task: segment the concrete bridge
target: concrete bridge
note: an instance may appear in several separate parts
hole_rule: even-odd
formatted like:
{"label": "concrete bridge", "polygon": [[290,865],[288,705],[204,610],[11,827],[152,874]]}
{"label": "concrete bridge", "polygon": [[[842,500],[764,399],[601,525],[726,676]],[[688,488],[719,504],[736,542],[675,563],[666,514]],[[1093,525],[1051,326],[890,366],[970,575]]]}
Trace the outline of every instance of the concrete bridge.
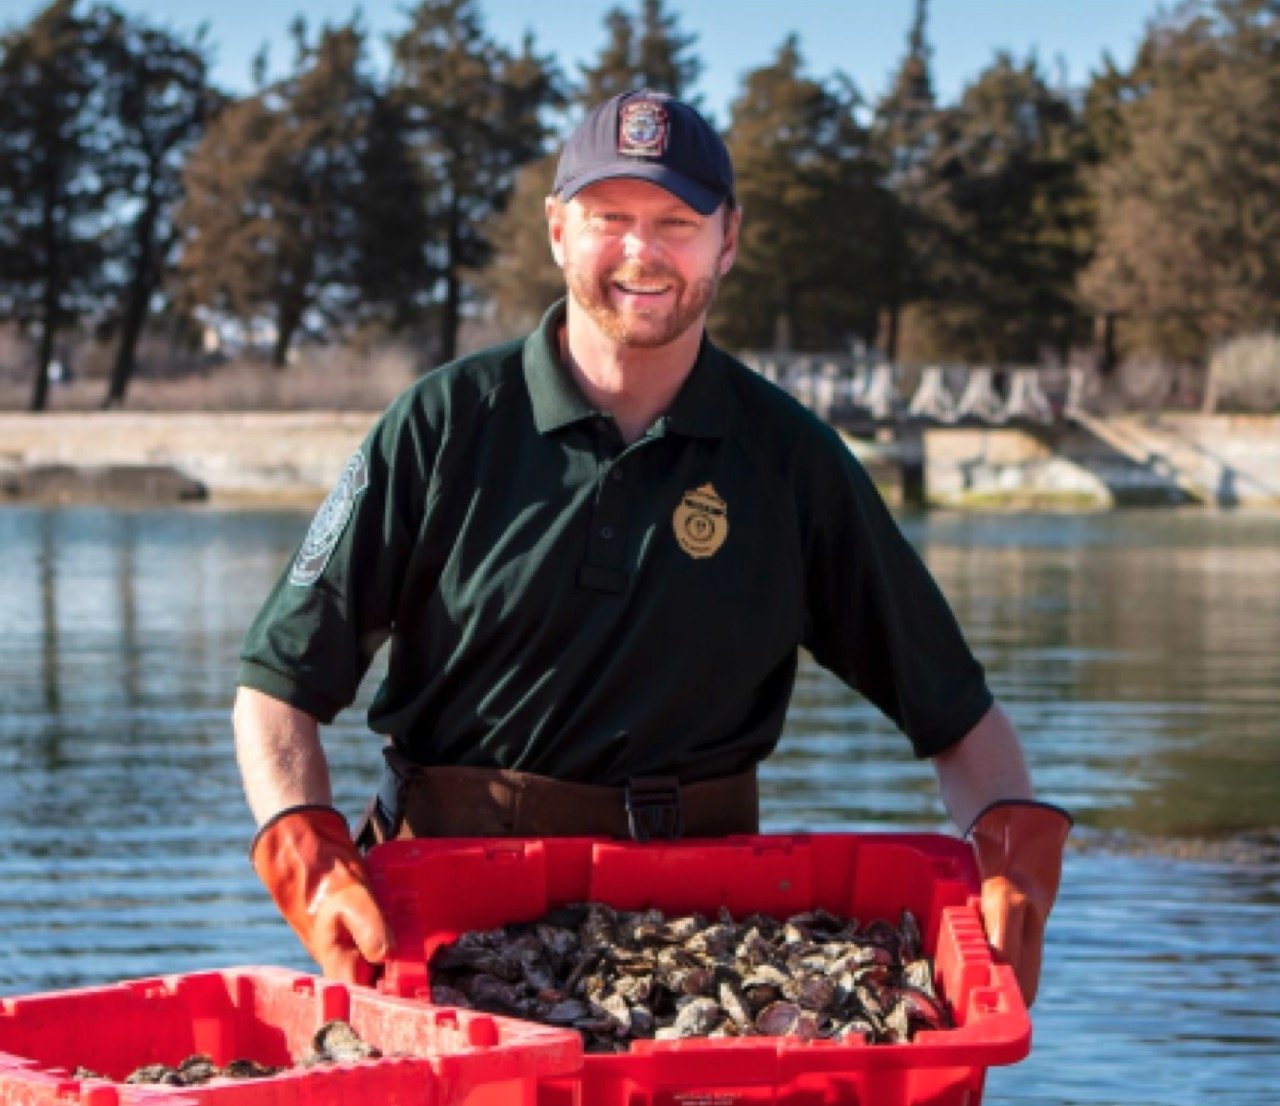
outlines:
{"label": "concrete bridge", "polygon": [[743,359],[839,429],[891,498],[904,502],[956,506],[1090,507],[1123,504],[1280,505],[1280,416],[1205,416],[1186,412],[1101,416],[1088,408],[1094,383],[1085,369],[938,365],[896,366],[874,356],[749,354]]}
{"label": "concrete bridge", "polygon": [[1048,426],[1082,414],[1088,377],[1083,369],[1044,368],[1031,366],[977,366],[942,364],[902,367],[873,356],[748,353],[742,359],[762,375],[784,388],[825,420],[854,436],[876,437],[878,431],[916,424],[938,427],[1004,426],[1019,423]]}

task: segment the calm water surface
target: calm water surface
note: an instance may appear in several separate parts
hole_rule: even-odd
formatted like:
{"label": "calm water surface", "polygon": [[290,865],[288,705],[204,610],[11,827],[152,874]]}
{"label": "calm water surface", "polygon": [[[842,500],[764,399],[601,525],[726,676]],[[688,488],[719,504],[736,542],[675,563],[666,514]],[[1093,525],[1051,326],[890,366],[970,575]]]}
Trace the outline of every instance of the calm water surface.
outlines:
{"label": "calm water surface", "polygon": [[[1280,1096],[1280,515],[1136,512],[1085,516],[929,516],[906,519],[905,527],[941,582],[1025,739],[1041,790],[1077,812],[1079,823],[1051,928],[1031,1059],[990,1073],[985,1103],[1273,1106]],[[254,878],[245,855],[252,828],[233,763],[228,719],[236,650],[245,626],[306,525],[305,515],[205,510],[150,512],[8,508],[0,520],[0,995],[241,964],[309,965]],[[946,829],[929,767],[913,762],[892,727],[824,672],[804,668],[783,745],[763,775],[764,815],[769,830]],[[354,817],[374,783],[379,758],[360,709],[351,709],[327,733],[341,807]]]}

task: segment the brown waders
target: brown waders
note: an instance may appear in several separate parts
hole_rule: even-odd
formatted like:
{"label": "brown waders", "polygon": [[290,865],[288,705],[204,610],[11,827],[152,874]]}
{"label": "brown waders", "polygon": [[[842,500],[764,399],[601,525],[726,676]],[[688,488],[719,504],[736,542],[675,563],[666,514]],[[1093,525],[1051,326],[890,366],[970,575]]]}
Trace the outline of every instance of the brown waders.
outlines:
{"label": "brown waders", "polygon": [[386,762],[378,795],[370,804],[356,838],[362,850],[389,839],[421,837],[532,837],[587,836],[613,837],[641,841],[757,833],[759,824],[757,782],[755,768],[737,775],[683,784],[674,776],[633,778],[624,786],[603,786],[563,781],[524,772],[466,767],[422,767],[409,762],[390,744],[383,749]]}

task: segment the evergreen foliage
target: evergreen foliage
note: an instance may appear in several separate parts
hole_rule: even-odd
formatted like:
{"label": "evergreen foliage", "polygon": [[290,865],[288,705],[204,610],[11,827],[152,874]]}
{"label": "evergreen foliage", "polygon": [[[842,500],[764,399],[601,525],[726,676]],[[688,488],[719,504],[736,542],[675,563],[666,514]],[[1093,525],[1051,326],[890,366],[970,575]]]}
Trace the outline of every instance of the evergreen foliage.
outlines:
{"label": "evergreen foliage", "polygon": [[918,205],[919,217],[929,245],[904,346],[908,358],[956,360],[997,365],[1010,362],[1035,363],[1052,354],[1064,355],[1081,328],[1074,287],[1085,258],[1081,221],[1085,208],[1083,183],[1079,173],[1080,126],[1068,98],[1047,86],[1033,58],[1020,63],[1003,53],[964,91],[959,105],[936,113]]}
{"label": "evergreen foliage", "polygon": [[862,99],[850,80],[839,73],[823,81],[806,76],[798,42],[793,35],[780,46],[773,62],[746,75],[743,95],[733,103],[726,141],[734,162],[738,200],[745,213],[736,269],[722,286],[714,313],[714,332],[731,346],[809,349],[843,348],[852,337],[872,338],[883,298],[877,279],[884,270],[897,231],[889,195],[881,186],[867,131],[857,118]]}
{"label": "evergreen foliage", "polygon": [[201,33],[190,43],[165,30],[108,9],[103,12],[105,59],[109,74],[109,107],[101,129],[112,136],[110,164],[104,170],[113,180],[115,194],[137,211],[132,220],[117,227],[108,246],[121,265],[117,305],[111,315],[111,326],[119,332],[104,406],[121,406],[135,367],[136,349],[155,297],[172,266],[178,235],[172,216],[182,197],[182,169],[187,156],[222,101],[208,83],[209,53]]}
{"label": "evergreen foliage", "polygon": [[[274,325],[272,364],[283,367],[296,332],[308,322],[331,331],[379,314],[404,319],[425,284],[423,201],[397,129],[398,115],[363,69],[364,35],[356,23],[324,28],[312,44],[304,23],[295,24],[296,72],[229,107],[216,118],[186,164],[186,199],[179,218],[184,231],[181,267],[188,304],[248,321],[266,315]],[[386,198],[398,199],[403,206],[389,210]]]}
{"label": "evergreen foliage", "polygon": [[1092,306],[1122,318],[1126,346],[1176,359],[1201,359],[1215,344],[1233,335],[1274,332],[1280,327],[1280,63],[1280,4],[1273,0],[1216,0],[1182,6],[1152,25],[1131,79],[1118,85],[1128,94],[1111,98],[1106,119],[1113,136],[1096,168],[1098,249],[1082,285]]}
{"label": "evergreen foliage", "polygon": [[[547,243],[543,201],[553,185],[558,142],[589,104],[646,86],[696,102],[703,61],[674,4],[643,0],[606,11],[598,55],[569,81],[530,38],[510,50],[485,31],[482,0],[421,0],[403,13],[386,74],[372,71],[359,18],[312,35],[300,19],[294,28],[295,55],[286,75],[268,82],[265,51],[254,91],[235,99],[209,88],[206,38],[179,36],[99,0],[53,0],[26,22],[0,33],[0,318],[31,338],[35,367],[29,405],[44,408],[60,344],[87,330],[115,341],[105,404],[124,403],[141,334],[159,318],[232,322],[271,339],[278,366],[302,333],[321,339],[413,330],[423,365],[453,357],[464,317],[485,317],[510,334],[529,328],[564,288]],[[1231,340],[1280,331],[1280,0],[1188,0],[1155,16],[1133,59],[1105,56],[1085,89],[1053,88],[1034,60],[998,55],[951,104],[938,102],[928,34],[928,0],[916,0],[903,56],[882,96],[868,103],[845,74],[810,75],[795,37],[744,77],[726,126],[744,218],[739,258],[713,309],[712,330],[729,347],[822,350],[868,341],[893,359],[1008,364],[1057,360],[1090,346],[1104,373],[1132,354],[1204,365]]]}
{"label": "evergreen foliage", "polygon": [[872,149],[883,175],[882,180],[892,199],[892,217],[883,232],[896,236],[889,244],[885,267],[879,275],[879,288],[885,302],[878,332],[878,344],[889,359],[896,359],[903,306],[924,296],[932,248],[928,224],[923,207],[929,180],[930,159],[937,140],[937,108],[931,68],[931,51],[927,38],[927,0],[916,0],[915,12],[908,39],[908,49],[886,95],[877,104],[871,128]]}
{"label": "evergreen foliage", "polygon": [[109,293],[105,243],[110,221],[107,212],[110,186],[102,170],[111,153],[95,121],[107,116],[110,88],[105,74],[102,10],[80,14],[76,0],[55,0],[26,26],[5,33],[0,48],[0,212],[0,318],[20,324],[36,336],[36,366],[29,408],[38,412],[46,407],[56,336],[78,318],[100,307]]}
{"label": "evergreen foliage", "polygon": [[393,42],[395,62],[390,95],[405,110],[410,141],[423,178],[431,263],[443,286],[439,323],[439,359],[448,361],[454,357],[467,276],[490,262],[492,221],[502,210],[513,188],[517,169],[545,153],[550,130],[544,121],[545,110],[561,102],[558,74],[550,59],[536,54],[532,39],[527,36],[519,53],[511,53],[487,36],[475,0],[423,0],[410,14],[411,26]]}
{"label": "evergreen foliage", "polygon": [[661,91],[695,104],[699,102],[694,90],[702,71],[702,63],[694,52],[697,36],[681,31],[677,14],[667,11],[663,0],[641,0],[638,12],[634,15],[621,8],[610,9],[604,19],[607,41],[594,65],[581,66],[582,78],[576,98],[580,106],[589,107],[632,89],[645,88]]}

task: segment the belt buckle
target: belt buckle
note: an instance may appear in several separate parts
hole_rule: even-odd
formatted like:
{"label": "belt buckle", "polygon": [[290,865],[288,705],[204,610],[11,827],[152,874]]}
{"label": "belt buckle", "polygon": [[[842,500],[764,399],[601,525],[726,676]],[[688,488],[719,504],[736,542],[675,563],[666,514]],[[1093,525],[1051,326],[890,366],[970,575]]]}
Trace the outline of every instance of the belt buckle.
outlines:
{"label": "belt buckle", "polygon": [[632,839],[641,843],[654,839],[675,840],[683,835],[684,829],[679,780],[676,776],[636,777],[628,781],[623,792],[629,831]]}

